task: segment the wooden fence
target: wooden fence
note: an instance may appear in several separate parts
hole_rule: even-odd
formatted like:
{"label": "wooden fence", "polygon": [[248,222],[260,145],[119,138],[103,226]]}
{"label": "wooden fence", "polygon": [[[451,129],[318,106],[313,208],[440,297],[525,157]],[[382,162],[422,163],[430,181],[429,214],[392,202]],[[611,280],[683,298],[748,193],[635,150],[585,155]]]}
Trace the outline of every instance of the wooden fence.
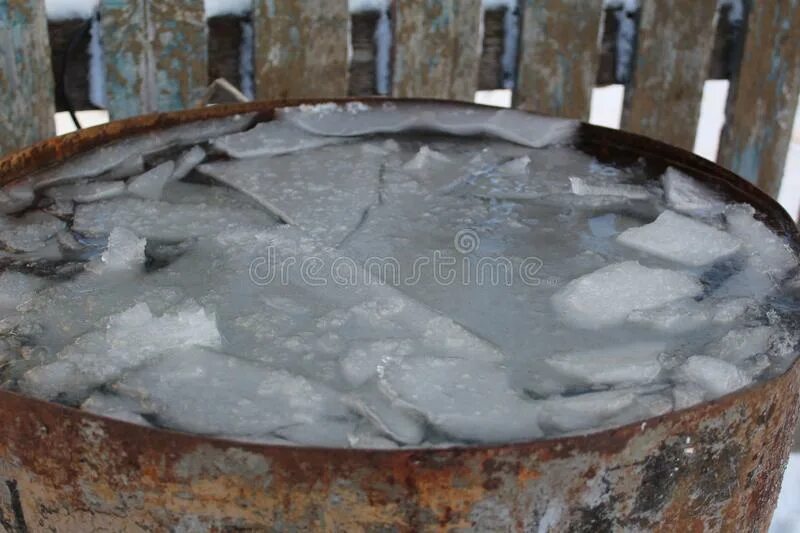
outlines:
{"label": "wooden fence", "polygon": [[[626,86],[621,127],[692,149],[704,81],[709,78],[730,78],[727,118],[720,141],[719,162],[757,183],[773,195],[777,193],[788,148],[800,81],[800,0],[746,0],[742,25],[732,25],[715,0],[642,0],[638,12],[626,14],[637,30],[631,71],[619,71],[619,13],[603,7],[603,0],[520,0],[515,81],[503,69],[505,9],[482,12],[480,0],[395,0],[390,11],[391,61],[388,92],[396,97],[419,96],[472,100],[475,91],[513,84],[513,105],[544,113],[587,119],[593,86],[622,81]],[[349,14],[347,0],[255,0],[251,14],[244,18],[217,17],[206,20],[202,0],[101,0],[98,24],[104,57],[106,106],[114,119],[154,111],[172,110],[196,106],[210,78],[224,77],[238,84],[243,31],[252,31],[252,78],[256,98],[363,95],[377,93],[376,52],[373,35],[382,18],[379,13]],[[53,134],[52,111],[71,101],[77,109],[91,107],[86,84],[88,32],[79,32],[84,20],[46,24],[42,0],[0,0],[0,154]],[[68,47],[74,51],[66,77],[62,76],[62,60]],[[54,94],[54,79],[67,79],[59,94]]]}

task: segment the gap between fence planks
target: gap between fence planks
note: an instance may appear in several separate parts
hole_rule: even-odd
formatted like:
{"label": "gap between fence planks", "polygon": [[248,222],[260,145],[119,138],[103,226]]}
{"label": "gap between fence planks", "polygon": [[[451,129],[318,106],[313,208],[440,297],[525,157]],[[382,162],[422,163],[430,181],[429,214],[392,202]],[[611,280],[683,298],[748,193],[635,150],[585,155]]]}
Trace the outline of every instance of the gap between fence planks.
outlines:
{"label": "gap between fence planks", "polygon": [[196,106],[204,94],[207,84],[207,31],[203,0],[186,0],[179,2],[168,0],[101,0],[102,41],[106,72],[106,93],[107,107],[112,118],[117,119],[151,112],[177,110]]}
{"label": "gap between fence planks", "polygon": [[775,198],[778,194],[791,138],[793,120],[800,90],[800,0],[758,0],[753,3],[747,21],[747,32],[739,68],[733,73],[726,112],[726,121],[720,140],[719,163],[758,185]]}
{"label": "gap between fence planks", "polygon": [[43,0],[0,0],[0,155],[33,143],[54,134],[54,91],[46,20]]}
{"label": "gap between fence planks", "polygon": [[473,101],[478,82],[482,40],[481,35],[482,8],[480,0],[403,0],[394,2],[394,51],[392,95],[396,97],[426,97]]}
{"label": "gap between fence planks", "polygon": [[517,87],[514,93],[514,106],[522,109],[579,119],[588,120],[591,103],[591,96],[598,70],[602,14],[602,0],[528,0],[524,2]]}
{"label": "gap between fence planks", "polygon": [[278,99],[312,97],[339,97],[348,95],[348,55],[350,24],[350,17],[347,0],[314,0],[292,1],[254,0],[253,19],[255,43],[255,74],[256,96],[261,99]]}
{"label": "gap between fence planks", "polygon": [[692,151],[698,122],[704,84],[710,61],[716,26],[717,0],[644,0],[641,8],[637,47],[631,81],[626,88],[621,125],[623,129],[649,136]]}

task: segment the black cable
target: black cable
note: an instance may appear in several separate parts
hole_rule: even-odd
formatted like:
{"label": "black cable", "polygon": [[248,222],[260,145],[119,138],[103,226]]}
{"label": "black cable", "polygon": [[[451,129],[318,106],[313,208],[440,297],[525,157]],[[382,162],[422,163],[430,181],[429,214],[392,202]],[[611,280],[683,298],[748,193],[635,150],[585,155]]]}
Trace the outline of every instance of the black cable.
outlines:
{"label": "black cable", "polygon": [[86,36],[91,28],[92,23],[94,16],[85,22],[78,31],[74,32],[62,56],[61,64],[60,81],[57,90],[77,130],[82,128],[77,118],[75,110],[67,91],[67,73],[71,58],[76,47]]}

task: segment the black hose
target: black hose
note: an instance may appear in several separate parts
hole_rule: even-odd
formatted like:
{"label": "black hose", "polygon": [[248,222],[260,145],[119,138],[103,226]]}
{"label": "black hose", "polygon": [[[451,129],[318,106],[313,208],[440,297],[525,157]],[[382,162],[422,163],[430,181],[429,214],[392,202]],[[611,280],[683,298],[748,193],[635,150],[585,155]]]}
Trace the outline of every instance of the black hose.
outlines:
{"label": "black hose", "polygon": [[90,18],[82,25],[80,29],[73,33],[61,59],[61,67],[59,83],[57,87],[57,93],[63,101],[68,112],[77,129],[82,129],[77,117],[74,106],[71,101],[67,89],[67,75],[71,58],[77,46],[87,35],[91,28],[93,18]]}

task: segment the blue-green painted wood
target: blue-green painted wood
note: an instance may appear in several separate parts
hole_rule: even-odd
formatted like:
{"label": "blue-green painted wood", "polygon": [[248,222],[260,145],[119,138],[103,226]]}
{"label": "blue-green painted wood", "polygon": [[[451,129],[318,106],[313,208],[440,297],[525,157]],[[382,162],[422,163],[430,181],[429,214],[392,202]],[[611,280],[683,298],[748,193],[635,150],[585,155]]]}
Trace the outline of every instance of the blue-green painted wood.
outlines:
{"label": "blue-green painted wood", "polygon": [[101,0],[102,40],[106,72],[106,93],[107,107],[112,118],[122,118],[150,112],[178,110],[198,106],[207,85],[207,30],[203,0],[184,0],[178,3],[167,0]]}
{"label": "blue-green painted wood", "polygon": [[54,99],[50,52],[44,7],[44,0],[0,0],[0,157],[4,154],[48,137],[54,135]]}
{"label": "blue-green painted wood", "polygon": [[726,121],[721,138],[718,162],[758,185],[774,197],[779,192],[791,136],[794,116],[800,90],[800,0],[753,0],[747,20],[747,32],[739,67],[730,84]]}

